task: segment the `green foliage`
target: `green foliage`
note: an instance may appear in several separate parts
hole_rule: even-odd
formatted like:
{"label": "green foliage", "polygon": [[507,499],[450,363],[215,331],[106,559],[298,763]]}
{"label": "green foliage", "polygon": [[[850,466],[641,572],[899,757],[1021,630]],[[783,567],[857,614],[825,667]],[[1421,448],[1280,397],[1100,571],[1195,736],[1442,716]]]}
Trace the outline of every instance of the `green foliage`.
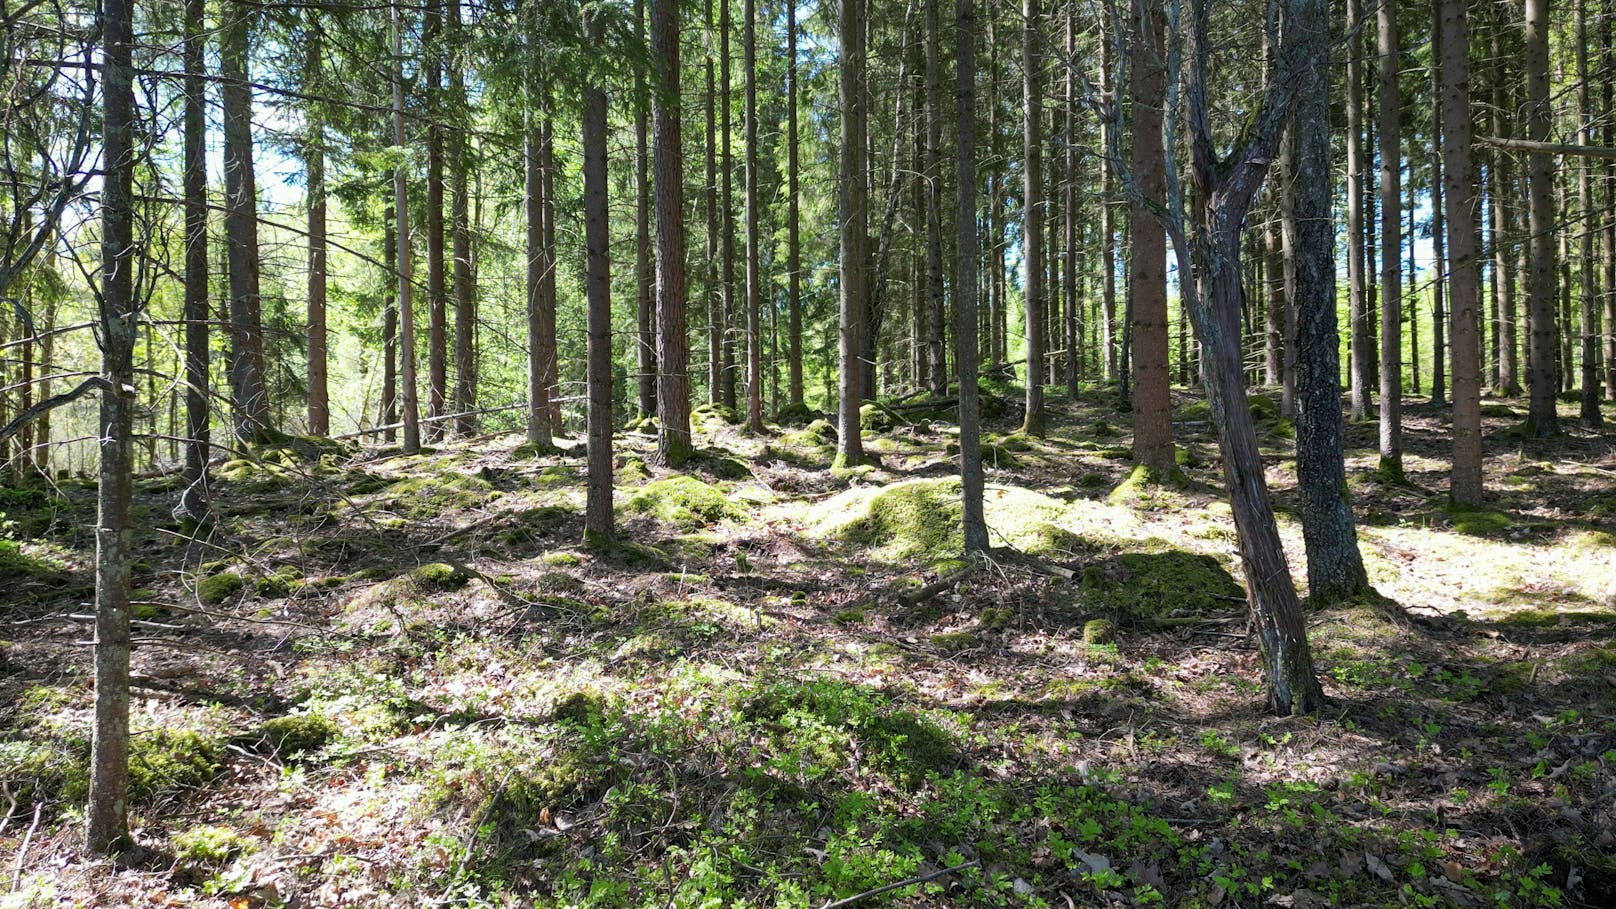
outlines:
{"label": "green foliage", "polygon": [[251,848],[252,842],[231,828],[217,825],[198,825],[174,835],[171,840],[172,851],[179,862],[202,865],[221,865]]}
{"label": "green foliage", "polygon": [[1243,598],[1243,591],[1226,569],[1213,557],[1174,548],[1160,541],[1146,541],[1146,550],[1125,552],[1103,563],[1091,565],[1084,571],[1081,584],[1081,599],[1085,605],[1104,610],[1124,619],[1140,620],[1157,616],[1225,612],[1238,607]]}
{"label": "green foliage", "polygon": [[474,508],[484,505],[495,496],[492,485],[483,477],[454,473],[406,478],[392,483],[379,496],[388,510],[404,518],[415,520],[426,520],[440,517],[449,512]]}
{"label": "green foliage", "polygon": [[1083,630],[1083,640],[1085,644],[1093,645],[1114,644],[1116,639],[1116,625],[1111,619],[1097,618],[1085,622]]}
{"label": "green foliage", "polygon": [[429,563],[418,567],[410,572],[409,578],[412,584],[419,590],[426,593],[458,589],[471,580],[471,575],[460,568],[444,563]]}
{"label": "green foliage", "polygon": [[199,601],[206,605],[221,605],[245,588],[247,582],[240,574],[226,570],[204,578],[197,583],[197,594]]}
{"label": "green foliage", "polygon": [[[71,503],[48,486],[30,483],[15,485],[0,485],[0,535],[24,539],[35,539],[45,536],[59,523],[70,519]],[[5,571],[4,563],[0,561],[0,574]],[[6,557],[0,553],[0,560]]]}
{"label": "green foliage", "polygon": [[284,757],[315,752],[324,747],[338,735],[338,728],[330,718],[320,713],[302,713],[273,718],[267,721],[249,738],[254,742],[263,742],[276,754]]}
{"label": "green foliage", "polygon": [[693,530],[728,519],[737,520],[744,516],[744,511],[721,490],[691,476],[679,475],[646,484],[627,499],[624,507],[630,512],[650,515],[681,530]]}
{"label": "green foliage", "polygon": [[1504,532],[1511,528],[1514,522],[1510,516],[1501,511],[1480,506],[1473,506],[1449,500],[1445,507],[1455,531],[1474,536],[1495,536]]}

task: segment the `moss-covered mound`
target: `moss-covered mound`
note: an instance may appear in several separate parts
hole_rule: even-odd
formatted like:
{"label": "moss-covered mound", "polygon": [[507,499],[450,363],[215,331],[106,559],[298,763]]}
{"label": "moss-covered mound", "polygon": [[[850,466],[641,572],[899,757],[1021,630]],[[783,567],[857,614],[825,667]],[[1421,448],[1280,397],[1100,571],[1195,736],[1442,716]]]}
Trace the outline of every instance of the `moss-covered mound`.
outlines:
{"label": "moss-covered mound", "polygon": [[743,516],[742,510],[720,489],[689,476],[679,475],[656,481],[645,485],[627,499],[624,506],[630,512],[650,515],[664,522],[684,530],[693,530],[727,519],[737,519]]}
{"label": "moss-covered mound", "polygon": [[1081,579],[1081,599],[1085,606],[1110,613],[1125,621],[1139,621],[1161,616],[1226,612],[1238,608],[1244,597],[1244,592],[1225,567],[1214,557],[1175,548],[1161,540],[1148,541],[1142,550],[1128,551],[1086,568]]}
{"label": "moss-covered mound", "polygon": [[1164,487],[1180,489],[1188,485],[1188,478],[1183,472],[1175,467],[1171,472],[1165,474],[1148,465],[1140,464],[1134,467],[1126,480],[1115,488],[1108,497],[1113,504],[1131,504],[1136,502],[1151,489]]}
{"label": "moss-covered mound", "polygon": [[12,535],[25,539],[45,536],[54,526],[70,524],[72,520],[69,501],[50,487],[40,484],[26,483],[19,485],[0,485],[0,525],[9,524]]}
{"label": "moss-covered mound", "polygon": [[479,507],[489,502],[496,494],[488,480],[474,475],[452,474],[406,478],[391,484],[378,496],[388,510],[402,517],[419,520],[438,517],[448,512]]}
{"label": "moss-covered mound", "polygon": [[788,404],[780,409],[776,416],[776,421],[783,426],[803,426],[821,418],[821,414],[805,404]]}
{"label": "moss-covered mound", "polygon": [[860,408],[860,424],[863,431],[881,433],[888,432],[900,425],[908,422],[902,415],[887,405],[874,401],[865,401]]}
{"label": "moss-covered mound", "polygon": [[[961,486],[957,477],[909,480],[882,487],[858,487],[842,493],[815,507],[809,519],[809,534],[861,547],[881,561],[934,560],[957,555],[963,550]],[[1057,558],[1090,549],[1088,521],[1064,502],[1020,487],[991,484],[984,490],[984,507],[992,545],[1010,545],[1027,552]]]}

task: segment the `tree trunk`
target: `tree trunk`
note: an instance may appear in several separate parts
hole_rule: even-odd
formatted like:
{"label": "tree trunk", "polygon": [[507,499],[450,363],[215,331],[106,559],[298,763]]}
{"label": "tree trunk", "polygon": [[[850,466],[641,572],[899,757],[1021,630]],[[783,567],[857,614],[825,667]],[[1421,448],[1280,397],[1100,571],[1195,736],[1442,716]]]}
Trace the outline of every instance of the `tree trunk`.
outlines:
{"label": "tree trunk", "polygon": [[1450,496],[1461,504],[1479,504],[1483,495],[1480,411],[1479,274],[1475,173],[1472,150],[1469,45],[1467,10],[1464,0],[1435,0],[1440,17],[1439,40],[1440,109],[1445,219],[1449,232],[1449,296],[1452,358],[1453,411],[1452,416],[1453,450]]}
{"label": "tree trunk", "polygon": [[471,240],[468,176],[472,166],[467,154],[467,130],[464,124],[470,113],[467,103],[462,43],[463,27],[460,0],[447,0],[450,29],[455,38],[455,50],[450,58],[450,106],[457,120],[449,135],[449,152],[451,171],[451,198],[453,276],[455,299],[455,379],[453,406],[458,416],[454,424],[455,433],[464,437],[477,432],[476,403],[477,398],[475,273]]}
{"label": "tree trunk", "polygon": [[[321,437],[329,435],[329,396],[327,384],[327,341],[326,318],[327,274],[326,208],[324,130],[320,102],[312,101],[305,104],[307,122],[304,154],[307,173],[307,236],[309,264],[306,307],[307,327],[308,433]],[[306,30],[305,91],[318,95],[322,83],[323,49],[320,27],[310,13]]]}
{"label": "tree trunk", "polygon": [[554,118],[548,113],[552,110],[547,91],[543,106],[546,115],[539,122],[540,173],[541,189],[539,201],[542,246],[547,266],[542,273],[540,301],[541,335],[540,357],[549,411],[549,422],[553,436],[565,436],[560,387],[557,317],[557,273],[560,261],[556,234],[557,202],[555,179],[558,169],[554,148]]}
{"label": "tree trunk", "polygon": [[210,426],[209,395],[209,341],[211,317],[209,310],[208,216],[206,143],[205,0],[186,0],[184,34],[184,115],[185,274],[184,285],[186,436],[184,481],[186,485],[178,507],[179,516],[200,520],[208,511],[206,472],[209,456]]}
{"label": "tree trunk", "polygon": [[[1603,219],[1603,260],[1604,362],[1606,391],[1611,400],[1616,400],[1616,159],[1607,159],[1605,163],[1606,213]],[[1604,53],[1603,70],[1609,74],[1616,66],[1616,43],[1613,38],[1616,3],[1606,0],[1601,18],[1600,43]],[[1616,90],[1611,79],[1602,79],[1602,108],[1604,120],[1604,143],[1606,147],[1616,147]]]}
{"label": "tree trunk", "polygon": [[[1528,434],[1540,438],[1557,435],[1556,391],[1557,377],[1555,363],[1558,340],[1556,321],[1556,267],[1554,227],[1555,213],[1553,186],[1555,162],[1548,156],[1534,155],[1528,158],[1529,223],[1530,249],[1527,302],[1530,339],[1529,358],[1529,397]],[[1524,21],[1527,128],[1530,141],[1547,141],[1553,116],[1549,103],[1549,0],[1526,0]]]}
{"label": "tree trunk", "polygon": [[[410,222],[408,210],[408,175],[402,157],[394,172],[394,204],[397,220],[397,247],[400,377],[404,452],[410,454],[419,452],[421,445],[416,369],[414,320],[412,304],[413,285]],[[394,146],[401,150],[406,148],[402,40],[403,24],[400,3],[396,0],[391,6],[393,67],[392,78]]]}
{"label": "tree trunk", "polygon": [[690,388],[687,367],[685,243],[683,216],[683,155],[679,106],[680,82],[678,0],[650,0],[650,26],[653,56],[653,141],[657,260],[658,409],[659,419],[658,460],[671,467],[682,466],[693,453],[690,428]]}
{"label": "tree trunk", "polygon": [[864,0],[841,0],[838,22],[841,56],[839,69],[841,112],[841,145],[839,155],[840,262],[839,363],[840,372],[837,467],[849,468],[864,463],[860,418],[862,368],[859,357],[865,346],[867,268],[868,264],[867,129],[865,74]]}
{"label": "tree trunk", "polygon": [[[587,400],[587,471],[585,524],[585,542],[595,547],[609,542],[613,534],[612,423],[612,361],[610,271],[610,237],[607,186],[607,99],[604,90],[595,85],[583,89],[582,135],[586,261]],[[590,29],[597,41],[600,36],[599,29]]]}
{"label": "tree trunk", "polygon": [[800,408],[804,403],[801,285],[800,194],[800,177],[798,125],[799,90],[796,9],[795,3],[786,3],[788,60],[787,65],[787,163],[788,199],[787,228],[788,310],[788,396],[790,405]]}
{"label": "tree trunk", "polygon": [[[637,337],[636,341],[638,376],[638,412],[640,417],[648,417],[656,413],[656,369],[654,275],[651,253],[650,222],[650,180],[648,104],[644,69],[635,67],[635,252]],[[636,32],[643,37],[645,33],[645,17],[644,0],[634,0]]]}
{"label": "tree trunk", "polygon": [[704,147],[706,168],[705,196],[706,228],[705,289],[707,294],[708,348],[708,403],[720,404],[723,375],[724,294],[719,285],[720,273],[719,247],[721,226],[718,204],[717,99],[716,64],[712,53],[714,28],[713,1],[707,0],[704,23],[708,34],[705,61],[706,92],[705,97],[706,131]]}
{"label": "tree trunk", "polygon": [[735,239],[734,208],[734,172],[732,146],[732,126],[731,23],[730,0],[719,0],[719,69],[717,89],[719,93],[720,243],[722,306],[720,325],[720,403],[734,411],[736,405],[736,377],[733,329],[736,319]]}
{"label": "tree trunk", "polygon": [[[1063,275],[1065,307],[1064,319],[1065,367],[1068,396],[1074,401],[1078,398],[1081,373],[1080,348],[1080,300],[1078,288],[1079,260],[1077,122],[1080,115],[1076,69],[1067,67],[1065,92],[1066,130],[1064,135],[1065,155],[1064,163],[1063,234],[1065,253]],[[1066,13],[1066,55],[1074,59],[1077,52],[1077,12],[1075,4],[1068,7]]]}
{"label": "tree trunk", "polygon": [[[1177,472],[1173,445],[1169,366],[1165,232],[1152,212],[1137,201],[1131,201],[1129,211],[1130,250],[1128,264],[1132,324],[1131,335],[1133,369],[1136,376],[1132,397],[1134,422],[1133,459],[1165,479]],[[1129,81],[1132,120],[1130,160],[1139,193],[1148,204],[1162,206],[1166,198],[1166,165],[1162,143],[1162,123],[1166,86],[1163,21],[1160,6],[1153,0],[1132,3]]]}
{"label": "tree trunk", "polygon": [[955,353],[959,382],[960,467],[962,480],[964,549],[968,552],[986,552],[989,542],[983,507],[984,478],[980,450],[980,417],[978,387],[978,271],[980,256],[976,210],[977,182],[976,155],[975,0],[956,0],[956,153],[957,207],[956,211],[957,271],[955,294]]}
{"label": "tree trunk", "polygon": [[[1494,389],[1504,395],[1515,396],[1521,394],[1518,359],[1519,344],[1517,331],[1516,262],[1510,238],[1513,215],[1518,208],[1514,201],[1513,157],[1499,150],[1490,155],[1487,178],[1487,204],[1493,264],[1491,307],[1494,329],[1488,339],[1495,376]],[[1496,136],[1509,137],[1513,130],[1503,40],[1508,36],[1502,20],[1505,15],[1502,7],[1495,7],[1491,33],[1493,59],[1490,67],[1492,108],[1490,114]]]}
{"label": "tree trunk", "polygon": [[538,48],[530,45],[525,103],[524,164],[524,188],[527,341],[529,353],[527,373],[528,399],[526,440],[540,452],[552,449],[554,429],[550,420],[549,385],[546,376],[546,352],[554,349],[546,340],[546,322],[545,278],[554,266],[544,241],[544,141],[540,105]]}
{"label": "tree trunk", "polygon": [[[1101,157],[1100,227],[1102,238],[1102,289],[1100,326],[1101,332],[1099,365],[1105,379],[1112,382],[1118,379],[1118,359],[1115,341],[1116,315],[1116,292],[1115,279],[1117,268],[1115,213],[1116,178],[1110,156]],[[1102,69],[1103,89],[1108,95],[1121,90],[1113,83],[1112,41],[1102,41]],[[1113,124],[1102,122],[1102,147],[1110,148],[1113,143],[1109,133],[1117,127]]]}
{"label": "tree trunk", "polygon": [[1379,99],[1378,136],[1380,147],[1380,203],[1381,287],[1379,473],[1383,480],[1400,483],[1403,477],[1401,427],[1402,365],[1401,315],[1402,305],[1401,127],[1398,76],[1400,61],[1396,0],[1380,0],[1378,7],[1378,87]]}
{"label": "tree trunk", "polygon": [[[1294,348],[1296,368],[1296,457],[1310,601],[1315,606],[1344,601],[1370,590],[1356,535],[1344,469],[1339,336],[1337,315],[1329,72],[1320,65],[1303,70],[1293,126],[1295,146],[1294,200],[1289,214],[1294,218],[1296,287]],[[1329,18],[1318,15],[1297,23],[1304,46],[1320,60],[1327,58],[1331,42]]]}
{"label": "tree trunk", "polygon": [[232,408],[234,428],[238,441],[249,442],[261,440],[270,428],[261,324],[260,265],[251,127],[252,100],[247,68],[251,10],[238,2],[227,9],[228,22],[221,28],[221,98],[224,110],[224,155],[226,186],[225,214],[229,262]]}
{"label": "tree trunk", "polygon": [[1022,432],[1035,437],[1044,436],[1046,425],[1043,390],[1044,376],[1043,313],[1044,301],[1043,186],[1041,136],[1041,112],[1042,104],[1039,0],[1023,0],[1023,77],[1024,154],[1023,245],[1024,274],[1023,283],[1026,336],[1025,414]]}
{"label": "tree trunk", "polygon": [[1366,282],[1364,273],[1363,154],[1363,124],[1364,110],[1362,66],[1360,54],[1363,41],[1357,33],[1362,14],[1360,0],[1347,0],[1346,19],[1348,25],[1346,76],[1346,197],[1347,218],[1346,231],[1350,334],[1349,385],[1349,412],[1352,420],[1359,421],[1366,419],[1370,400],[1370,361],[1373,355],[1373,346],[1369,332]]}
{"label": "tree trunk", "polygon": [[[1594,239],[1598,215],[1593,206],[1593,160],[1585,157],[1578,162],[1578,188],[1579,208],[1584,221],[1579,240],[1581,361],[1579,418],[1588,426],[1600,426],[1604,422],[1600,410],[1601,380],[1599,365],[1599,296],[1595,282]],[[1593,145],[1593,112],[1589,82],[1586,17],[1587,0],[1576,0],[1574,45],[1576,56],[1581,145]]]}
{"label": "tree trunk", "polygon": [[758,184],[758,123],[756,77],[756,0],[745,0],[744,11],[745,25],[744,42],[745,82],[744,115],[745,147],[744,176],[746,247],[747,343],[747,403],[746,426],[751,431],[760,433],[764,430],[762,401],[763,395],[761,307],[762,293],[760,266],[760,240]]}
{"label": "tree trunk", "polygon": [[940,0],[926,0],[925,77],[926,83],[926,155],[924,163],[929,177],[925,182],[926,232],[927,343],[930,391],[936,397],[947,395],[946,327],[947,319],[943,267],[942,224],[944,200],[942,130],[943,121]]}
{"label": "tree trunk", "polygon": [[[1445,299],[1449,269],[1446,246],[1442,175],[1442,139],[1440,127],[1433,130],[1430,158],[1431,228],[1433,251],[1432,307],[1433,357],[1431,405],[1444,408],[1447,404],[1447,364],[1450,356],[1445,336],[1447,324],[1446,303]],[[1438,67],[1432,66],[1432,99],[1440,99],[1437,75]],[[1434,31],[1433,45],[1440,46],[1440,16],[1433,14],[1433,20],[1439,31]],[[1439,123],[1440,111],[1432,111],[1433,123]]]}
{"label": "tree trunk", "polygon": [[396,238],[396,210],[390,194],[384,205],[383,222],[383,261],[384,283],[388,289],[384,292],[382,333],[384,354],[384,372],[379,404],[379,420],[384,427],[383,440],[389,444],[397,441],[398,405],[398,312],[396,294],[397,245]]}
{"label": "tree trunk", "polygon": [[[424,81],[423,89],[427,118],[427,168],[425,217],[428,314],[428,361],[429,383],[428,415],[435,418],[446,415],[447,391],[447,291],[444,242],[444,145],[442,134],[440,101],[442,74],[441,46],[442,0],[426,0],[423,49],[426,59],[422,74]],[[444,436],[445,422],[427,423],[426,436],[435,440]]]}
{"label": "tree trunk", "polygon": [[101,190],[102,276],[99,315],[104,378],[110,386],[101,390],[99,413],[99,455],[94,654],[95,690],[86,845],[92,853],[115,853],[128,844],[130,605],[132,475],[133,353],[137,310],[132,272],[135,266],[133,176],[136,161],[133,78],[133,6],[128,0],[104,0],[101,20],[103,47],[103,175]]}

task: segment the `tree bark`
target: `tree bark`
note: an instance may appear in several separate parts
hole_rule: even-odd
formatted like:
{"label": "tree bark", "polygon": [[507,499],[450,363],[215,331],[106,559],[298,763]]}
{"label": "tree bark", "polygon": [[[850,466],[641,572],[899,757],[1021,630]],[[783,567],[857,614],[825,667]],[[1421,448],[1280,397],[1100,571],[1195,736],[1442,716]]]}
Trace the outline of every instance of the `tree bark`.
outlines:
{"label": "tree bark", "polygon": [[801,290],[800,177],[798,122],[799,113],[798,40],[795,3],[787,3],[787,177],[788,185],[787,238],[788,300],[788,395],[791,406],[800,408],[804,403]]}
{"label": "tree bark", "polygon": [[[635,252],[637,337],[636,342],[638,377],[637,385],[639,417],[649,417],[656,412],[655,282],[651,251],[650,220],[650,167],[647,87],[643,68],[635,67]],[[643,37],[645,33],[645,0],[634,0],[636,32]]]}
{"label": "tree bark", "polygon": [[398,408],[398,312],[396,294],[397,243],[396,238],[396,212],[390,191],[384,204],[382,253],[385,290],[383,302],[383,378],[379,404],[379,418],[382,426],[387,427],[383,432],[383,440],[390,444],[397,440]]}
{"label": "tree bark", "polygon": [[133,557],[131,516],[132,474],[133,352],[137,311],[132,271],[135,267],[133,177],[136,158],[133,77],[133,5],[127,0],[103,0],[101,21],[103,48],[103,175],[101,193],[102,274],[99,316],[105,387],[100,392],[97,546],[95,604],[95,692],[85,844],[92,853],[119,852],[129,841],[127,801],[129,766],[130,571]]}
{"label": "tree bark", "polygon": [[1043,388],[1044,380],[1044,266],[1043,220],[1044,213],[1041,135],[1042,98],[1039,0],[1023,0],[1023,76],[1024,156],[1023,241],[1022,248],[1024,267],[1023,283],[1026,338],[1025,414],[1022,430],[1027,435],[1042,437],[1046,429]]}
{"label": "tree bark", "polygon": [[733,331],[736,319],[735,236],[734,211],[734,167],[732,147],[732,122],[731,23],[730,0],[719,0],[719,69],[717,89],[719,93],[720,247],[722,306],[720,325],[720,403],[734,411],[737,404],[735,350]]}
{"label": "tree bark", "polygon": [[1479,273],[1475,173],[1472,146],[1468,17],[1465,0],[1434,0],[1440,17],[1439,41],[1440,109],[1445,219],[1449,232],[1449,296],[1452,358],[1453,411],[1452,416],[1453,450],[1450,496],[1461,504],[1479,504],[1483,494],[1480,412]]}
{"label": "tree bark", "polygon": [[[1169,366],[1166,273],[1166,234],[1152,212],[1139,200],[1131,200],[1129,210],[1130,251],[1128,265],[1132,325],[1131,334],[1133,368],[1136,376],[1132,397],[1134,422],[1133,459],[1165,479],[1177,472],[1173,445]],[[1163,17],[1157,0],[1134,0],[1129,22],[1132,31],[1129,90],[1132,117],[1130,161],[1138,190],[1145,203],[1162,207],[1167,199],[1162,126],[1166,87]]]}
{"label": "tree bark", "polygon": [[[1295,148],[1294,200],[1291,210],[1296,238],[1295,352],[1296,374],[1296,457],[1310,602],[1315,606],[1345,601],[1371,590],[1357,540],[1345,477],[1336,278],[1330,107],[1330,73],[1321,65],[1305,67],[1299,83],[1297,107],[1293,125]],[[1315,15],[1296,23],[1304,47],[1318,60],[1327,59],[1331,45],[1330,21],[1309,4]]]}
{"label": "tree bark", "polygon": [[927,342],[928,386],[933,396],[947,395],[946,327],[947,319],[943,267],[942,223],[944,206],[942,128],[943,121],[940,0],[926,0],[925,76],[926,94],[926,111],[925,164],[927,176],[925,183],[926,237]]}
{"label": "tree bark", "polygon": [[[544,137],[541,123],[538,50],[535,36],[530,32],[528,50],[524,145],[524,189],[527,341],[529,354],[527,371],[528,407],[526,438],[538,451],[548,451],[553,445],[554,428],[550,420],[549,385],[546,376],[546,351],[554,351],[546,336],[546,277],[555,267],[544,240]],[[548,304],[553,312],[553,301]]]}
{"label": "tree bark", "polygon": [[986,552],[989,542],[983,507],[984,478],[980,450],[980,419],[978,377],[978,272],[980,257],[976,211],[977,206],[975,46],[976,24],[975,0],[956,0],[956,179],[957,183],[956,236],[957,272],[955,292],[955,354],[959,380],[960,465],[962,482],[962,517],[965,552]]}
{"label": "tree bark", "polygon": [[260,265],[251,127],[252,90],[248,81],[248,55],[251,6],[233,2],[226,10],[228,20],[221,29],[221,99],[224,110],[224,155],[226,191],[225,215],[229,264],[232,408],[235,434],[242,443],[262,440],[270,427],[261,324]]}
{"label": "tree bark", "polygon": [[[447,414],[447,290],[444,241],[444,150],[441,103],[442,59],[441,54],[442,0],[426,0],[422,50],[426,58],[421,74],[424,81],[422,88],[428,122],[426,139],[427,163],[425,227],[428,317],[428,364],[429,382],[428,413],[433,419]],[[425,425],[428,438],[436,440],[444,435],[446,423],[434,421]]]}
{"label": "tree bark", "polygon": [[473,435],[477,430],[477,396],[475,268],[471,241],[469,175],[472,165],[468,158],[466,121],[470,113],[467,103],[462,38],[464,34],[460,0],[447,0],[449,27],[456,40],[450,62],[449,76],[451,109],[457,119],[449,134],[449,155],[451,171],[451,201],[453,276],[455,303],[455,380],[453,406],[458,416],[454,423],[455,433],[463,437]]}
{"label": "tree bark", "polygon": [[839,364],[840,374],[837,467],[849,468],[864,463],[860,418],[863,365],[860,360],[865,347],[868,257],[867,121],[865,83],[865,0],[841,0],[837,29],[841,48],[839,83],[841,107],[841,146],[839,156],[840,261]]}
{"label": "tree bark", "polygon": [[[307,238],[309,263],[306,306],[307,326],[307,409],[308,433],[322,438],[329,434],[329,399],[327,375],[327,328],[326,324],[327,274],[325,159],[323,112],[317,100],[305,103],[306,127],[304,153],[307,175]],[[320,25],[309,10],[305,35],[306,49],[304,80],[306,92],[316,95],[320,93],[322,84],[323,44]]]}
{"label": "tree bark", "polygon": [[[421,447],[420,419],[417,392],[414,319],[412,303],[413,285],[410,222],[408,208],[408,175],[402,157],[394,169],[394,205],[397,221],[397,250],[400,377],[404,451],[409,454],[418,453]],[[402,37],[403,25],[399,0],[391,5],[393,67],[392,78],[394,146],[401,152],[407,147],[405,126]]]}
{"label": "tree bark", "polygon": [[[1601,392],[1601,376],[1599,366],[1599,296],[1595,281],[1594,240],[1598,215],[1593,206],[1593,161],[1584,157],[1578,164],[1578,189],[1579,207],[1584,223],[1579,237],[1580,299],[1580,355],[1581,359],[1579,417],[1588,426],[1600,426],[1603,422],[1600,406]],[[1575,49],[1578,83],[1577,95],[1580,121],[1580,145],[1592,147],[1593,111],[1589,81],[1586,16],[1587,0],[1576,0],[1573,45]]]}
{"label": "tree bark", "polygon": [[[1438,408],[1447,406],[1447,366],[1450,355],[1446,339],[1447,318],[1446,295],[1449,268],[1446,246],[1446,232],[1442,175],[1442,139],[1440,126],[1438,67],[1432,66],[1432,96],[1438,108],[1432,112],[1433,122],[1439,125],[1433,130],[1430,156],[1431,228],[1433,251],[1432,306],[1433,355],[1431,404]],[[1439,30],[1433,32],[1433,46],[1440,46],[1440,16],[1433,14],[1433,21]]]}
{"label": "tree bark", "polygon": [[712,0],[707,0],[704,21],[708,35],[705,62],[706,93],[704,97],[706,121],[705,150],[706,180],[704,191],[706,226],[705,290],[707,295],[708,387],[708,403],[717,404],[722,401],[724,313],[724,293],[720,286],[720,234],[722,227],[719,215],[717,109],[716,65],[712,52],[715,25]]}
{"label": "tree bark", "polygon": [[1380,147],[1380,205],[1381,285],[1379,473],[1383,480],[1399,482],[1403,479],[1401,418],[1402,374],[1402,304],[1401,125],[1398,74],[1400,60],[1396,0],[1380,0],[1378,7],[1378,87],[1379,99],[1378,136]]}
{"label": "tree bark", "polygon": [[681,145],[679,35],[678,0],[650,0],[650,26],[653,56],[653,141],[657,260],[658,410],[659,418],[658,459],[673,468],[682,465],[692,456],[686,318],[685,241],[683,219],[683,150]]}
{"label": "tree bark", "polygon": [[205,0],[186,0],[184,34],[184,115],[185,275],[184,286],[186,431],[184,489],[177,510],[181,516],[200,520],[208,510],[206,471],[209,458],[210,427],[209,330],[212,319],[209,309],[208,215],[206,143]]}
{"label": "tree bark", "polygon": [[744,124],[745,140],[744,180],[746,247],[747,349],[747,405],[746,424],[749,431],[761,433],[764,429],[763,416],[763,379],[761,313],[762,290],[758,187],[758,126],[756,72],[756,0],[745,0],[744,11],[745,26],[743,55],[745,66]]}
{"label": "tree bark", "polygon": [[[586,258],[587,422],[585,541],[595,547],[609,542],[613,534],[612,423],[612,363],[610,269],[610,237],[607,186],[607,99],[604,90],[593,84],[583,90],[582,135]],[[591,29],[593,36],[599,40],[599,29]]]}
{"label": "tree bark", "polygon": [[1373,355],[1373,344],[1369,332],[1366,282],[1364,273],[1363,154],[1363,81],[1360,54],[1363,41],[1355,31],[1360,25],[1362,14],[1360,0],[1347,0],[1346,19],[1348,27],[1346,75],[1346,199],[1347,217],[1346,232],[1350,335],[1349,384],[1349,412],[1352,420],[1359,421],[1366,419],[1370,402],[1370,362]]}
{"label": "tree bark", "polygon": [[[1532,156],[1528,162],[1528,222],[1530,249],[1527,302],[1530,339],[1529,358],[1529,411],[1526,428],[1529,435],[1541,438],[1557,434],[1556,389],[1557,376],[1555,362],[1558,340],[1556,321],[1556,268],[1554,227],[1555,211],[1553,188],[1554,162],[1546,156]],[[1525,39],[1526,107],[1529,140],[1547,141],[1553,116],[1549,103],[1549,0],[1526,0],[1523,34]]]}

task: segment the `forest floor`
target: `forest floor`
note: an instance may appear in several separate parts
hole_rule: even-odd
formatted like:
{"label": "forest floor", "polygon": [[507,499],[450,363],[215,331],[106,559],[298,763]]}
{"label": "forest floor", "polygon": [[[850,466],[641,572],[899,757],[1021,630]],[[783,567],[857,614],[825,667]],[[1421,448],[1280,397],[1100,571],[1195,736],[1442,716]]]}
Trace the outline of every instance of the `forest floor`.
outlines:
{"label": "forest floor", "polygon": [[[1075,402],[1055,394],[1047,440],[1014,436],[1013,413],[991,422],[987,511],[996,549],[987,563],[961,563],[950,425],[873,410],[867,440],[884,465],[833,476],[828,424],[749,437],[709,408],[697,415],[701,458],[684,474],[648,466],[653,436],[624,431],[617,459],[620,543],[605,552],[582,547],[582,450],[525,458],[515,435],[446,444],[423,456],[292,447],[221,465],[213,490],[219,520],[197,535],[166,522],[177,491],[171,477],[139,483],[132,827],[142,854],[120,866],[86,857],[80,845],[89,728],[93,491],[86,483],[0,489],[9,542],[0,537],[0,906],[367,906],[814,907],[948,868],[956,871],[857,901],[858,906],[1616,906],[1616,435],[1576,427],[1550,443],[1519,440],[1520,402],[1487,402],[1488,509],[1456,512],[1446,505],[1446,413],[1412,401],[1407,412],[1407,484],[1377,480],[1372,423],[1348,426],[1350,484],[1369,573],[1386,602],[1308,610],[1309,631],[1329,706],[1314,718],[1267,714],[1204,402],[1178,398],[1176,431],[1190,483],[1178,489],[1129,483],[1128,419],[1110,390],[1089,388]],[[1288,427],[1265,398],[1256,405],[1293,575],[1306,592]]]}

